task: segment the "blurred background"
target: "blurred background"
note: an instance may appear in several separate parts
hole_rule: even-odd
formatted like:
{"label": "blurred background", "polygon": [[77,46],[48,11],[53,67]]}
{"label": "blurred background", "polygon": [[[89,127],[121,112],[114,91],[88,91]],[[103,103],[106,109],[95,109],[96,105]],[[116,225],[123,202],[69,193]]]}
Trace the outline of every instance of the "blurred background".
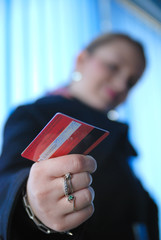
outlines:
{"label": "blurred background", "polygon": [[[141,180],[144,186],[152,196],[159,208],[159,221],[161,217],[161,136],[161,61],[161,0],[96,0],[0,0],[0,148],[2,145],[2,138],[4,123],[11,112],[19,105],[31,102],[42,96],[48,92],[69,82],[73,66],[74,60],[78,52],[95,37],[102,33],[112,31],[126,33],[138,40],[141,41],[144,46],[147,59],[147,68],[140,82],[132,90],[126,102],[116,109],[119,114],[119,121],[127,122],[130,126],[129,137],[138,152],[139,156],[132,160],[132,166],[136,174]],[[160,233],[161,231],[161,220],[160,222]]]}

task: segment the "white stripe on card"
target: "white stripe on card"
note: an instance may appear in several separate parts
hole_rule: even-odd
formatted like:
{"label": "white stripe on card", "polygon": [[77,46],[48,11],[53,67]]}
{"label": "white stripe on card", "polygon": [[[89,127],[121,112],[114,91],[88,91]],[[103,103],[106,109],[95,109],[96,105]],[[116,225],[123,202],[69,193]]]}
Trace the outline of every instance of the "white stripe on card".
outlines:
{"label": "white stripe on card", "polygon": [[60,133],[60,134],[46,149],[40,156],[38,160],[39,161],[45,160],[50,158],[53,154],[53,153],[57,151],[68,138],[81,126],[81,124],[77,122],[73,121]]}

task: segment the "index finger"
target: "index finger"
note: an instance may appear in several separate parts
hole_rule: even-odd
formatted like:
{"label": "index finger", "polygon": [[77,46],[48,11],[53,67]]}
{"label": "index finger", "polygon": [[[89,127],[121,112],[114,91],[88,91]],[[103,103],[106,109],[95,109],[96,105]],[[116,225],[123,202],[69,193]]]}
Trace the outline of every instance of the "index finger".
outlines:
{"label": "index finger", "polygon": [[91,156],[87,155],[75,154],[68,154],[70,155],[66,155],[59,157],[53,158],[36,163],[34,164],[41,164],[38,166],[41,166],[44,172],[49,176],[59,177],[64,175],[69,172],[75,174],[73,173],[86,172],[92,173],[96,170],[97,166],[96,160]]}

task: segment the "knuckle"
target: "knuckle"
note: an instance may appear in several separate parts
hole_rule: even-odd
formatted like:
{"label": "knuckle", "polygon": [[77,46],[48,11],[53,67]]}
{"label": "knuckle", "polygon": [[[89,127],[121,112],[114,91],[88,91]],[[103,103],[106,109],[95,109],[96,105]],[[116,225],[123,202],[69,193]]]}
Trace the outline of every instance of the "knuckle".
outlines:
{"label": "knuckle", "polygon": [[43,191],[39,189],[35,190],[34,196],[35,194],[35,199],[40,203],[45,197],[46,199],[46,192]]}
{"label": "knuckle", "polygon": [[92,178],[91,174],[90,174],[87,172],[85,172],[85,180],[87,185],[89,186],[92,182]]}
{"label": "knuckle", "polygon": [[33,193],[34,197],[37,202],[38,203],[40,204],[46,202],[46,201],[49,197],[50,193],[50,189],[39,186],[40,187],[36,186],[38,187],[34,189]]}
{"label": "knuckle", "polygon": [[80,172],[83,168],[84,164],[84,161],[82,160],[84,160],[82,156],[81,155],[77,155],[77,156],[73,158],[73,163],[72,161],[74,169],[76,172]]}
{"label": "knuckle", "polygon": [[88,187],[86,190],[85,188],[84,196],[87,203],[91,203],[93,199],[91,191]]}
{"label": "knuckle", "polygon": [[93,172],[95,172],[97,168],[97,163],[95,159],[95,157],[94,159],[91,155],[87,155],[88,159],[89,158],[93,168]]}
{"label": "knuckle", "polygon": [[42,170],[40,166],[36,163],[34,163],[31,168],[30,173],[31,177],[32,175],[33,181],[35,178],[35,180],[39,179],[42,174]]}
{"label": "knuckle", "polygon": [[60,232],[64,232],[65,230],[64,224],[61,220],[61,222],[56,222],[58,223],[53,224],[53,229],[56,231]]}
{"label": "knuckle", "polygon": [[92,203],[88,208],[89,217],[90,216],[92,216],[94,212],[94,205]]}

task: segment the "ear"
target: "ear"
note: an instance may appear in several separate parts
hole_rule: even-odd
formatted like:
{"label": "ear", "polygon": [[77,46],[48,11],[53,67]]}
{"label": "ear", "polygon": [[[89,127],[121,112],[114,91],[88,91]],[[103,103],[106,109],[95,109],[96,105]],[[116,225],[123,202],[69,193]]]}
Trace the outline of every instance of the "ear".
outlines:
{"label": "ear", "polygon": [[81,69],[84,65],[88,59],[89,57],[89,53],[85,50],[81,51],[77,56],[75,62],[75,69],[80,70],[81,70]]}

